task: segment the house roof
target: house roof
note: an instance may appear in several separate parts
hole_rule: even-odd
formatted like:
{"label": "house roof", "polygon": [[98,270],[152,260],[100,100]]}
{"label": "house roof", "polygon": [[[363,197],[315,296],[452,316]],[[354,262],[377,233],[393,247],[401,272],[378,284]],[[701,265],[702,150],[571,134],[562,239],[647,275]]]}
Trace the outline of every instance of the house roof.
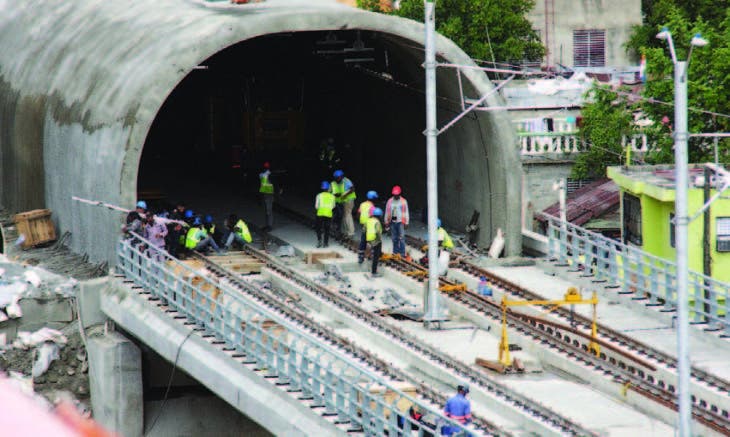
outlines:
{"label": "house roof", "polygon": [[[610,179],[604,178],[591,183],[577,190],[569,195],[566,202],[566,215],[569,222],[579,226],[583,225],[592,219],[599,217],[605,213],[615,210],[619,204],[619,187]],[[560,214],[560,206],[558,202],[545,209],[543,212],[550,215],[558,217]],[[545,223],[546,219],[538,214],[537,220]]]}

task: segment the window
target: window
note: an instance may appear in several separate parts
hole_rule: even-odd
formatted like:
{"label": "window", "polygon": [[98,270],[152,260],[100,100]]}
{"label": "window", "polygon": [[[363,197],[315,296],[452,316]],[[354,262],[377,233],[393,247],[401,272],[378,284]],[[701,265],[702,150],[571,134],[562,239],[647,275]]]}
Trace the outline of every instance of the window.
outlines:
{"label": "window", "polygon": [[601,67],[605,66],[605,30],[573,30],[573,63],[575,67]]}
{"label": "window", "polygon": [[677,247],[676,246],[676,234],[675,219],[675,215],[674,213],[670,213],[669,217],[670,221],[669,220],[670,234],[670,246],[673,248]]}
{"label": "window", "polygon": [[641,246],[642,244],[642,231],[641,208],[641,203],[639,198],[624,192],[623,197],[623,209],[624,243],[629,242]]}
{"label": "window", "polygon": [[716,220],[716,248],[717,252],[730,252],[730,217],[718,217]]}

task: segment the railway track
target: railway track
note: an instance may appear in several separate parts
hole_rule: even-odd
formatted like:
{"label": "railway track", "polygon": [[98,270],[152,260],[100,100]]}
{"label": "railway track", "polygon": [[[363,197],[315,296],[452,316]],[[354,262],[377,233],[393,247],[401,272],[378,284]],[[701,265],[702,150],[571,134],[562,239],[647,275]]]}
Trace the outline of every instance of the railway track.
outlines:
{"label": "railway track", "polygon": [[[677,412],[675,380],[676,380],[676,358],[604,325],[598,324],[598,334],[602,351],[599,357],[589,351],[590,337],[584,332],[567,324],[560,324],[513,311],[508,311],[508,322],[510,327],[561,353],[592,368],[598,373],[651,400]],[[706,396],[692,394],[693,418],[710,429],[723,435],[730,435],[730,415],[727,409],[718,405],[711,394],[727,396],[730,391],[729,382],[693,366],[691,375],[694,382],[707,389]],[[530,300],[545,300],[546,298],[517,285],[466,260],[461,260],[456,267],[473,276],[485,276],[492,286],[511,295]],[[463,292],[441,294],[462,304],[492,319],[501,319],[501,305],[468,290]],[[428,271],[419,264],[393,257],[383,263],[402,272]],[[576,323],[584,330],[590,330],[591,320],[579,314],[572,314],[568,309],[558,308],[554,313],[561,318]],[[311,225],[312,219],[294,211],[280,207],[280,211],[300,222]],[[420,248],[426,243],[418,238],[408,237],[408,245]],[[357,251],[356,245],[339,237],[340,242],[350,250]],[[457,285],[456,281],[441,276],[440,285]],[[423,281],[426,275],[409,276],[415,280]],[[666,369],[665,376],[656,371],[660,368]],[[673,376],[673,380],[669,380],[669,375]]]}
{"label": "railway track", "polygon": [[[472,384],[479,386],[513,406],[546,423],[563,433],[576,436],[592,436],[597,434],[579,424],[572,421],[501,384],[484,372],[457,361],[435,348],[424,343],[414,336],[386,321],[380,316],[366,311],[353,301],[319,284],[262,251],[247,246],[245,252],[263,261],[267,267],[327,302],[334,305],[373,328],[381,331],[394,340],[432,361],[448,368]],[[252,295],[268,306],[300,323],[323,338],[372,365],[380,371],[388,373],[392,377],[416,384],[423,396],[437,403],[444,403],[447,398],[429,387],[415,380],[410,376],[339,336],[330,329],[322,326],[313,320],[302,311],[294,308],[288,303],[267,292],[257,289],[239,277],[205,258],[198,256],[206,263],[206,267],[217,275],[224,277],[243,292]],[[479,427],[497,435],[508,435],[503,430],[499,430],[493,425],[479,418]]]}

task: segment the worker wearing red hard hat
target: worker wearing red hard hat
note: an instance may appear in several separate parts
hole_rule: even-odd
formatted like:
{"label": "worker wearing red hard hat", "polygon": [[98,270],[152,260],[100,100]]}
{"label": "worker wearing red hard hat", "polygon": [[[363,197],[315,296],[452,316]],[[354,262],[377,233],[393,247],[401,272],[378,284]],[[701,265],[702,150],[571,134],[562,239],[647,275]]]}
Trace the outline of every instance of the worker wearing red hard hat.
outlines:
{"label": "worker wearing red hard hat", "polygon": [[390,229],[393,246],[393,254],[398,254],[404,258],[406,257],[405,242],[405,231],[409,224],[409,212],[407,200],[401,196],[402,191],[400,186],[396,185],[391,189],[392,197],[389,198],[386,204],[384,222],[386,230]]}

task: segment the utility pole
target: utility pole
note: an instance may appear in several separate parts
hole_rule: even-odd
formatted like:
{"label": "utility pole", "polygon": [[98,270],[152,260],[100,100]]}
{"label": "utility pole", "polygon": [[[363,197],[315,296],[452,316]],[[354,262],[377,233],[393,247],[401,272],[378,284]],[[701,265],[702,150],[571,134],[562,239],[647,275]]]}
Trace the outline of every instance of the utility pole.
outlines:
{"label": "utility pole", "polygon": [[428,287],[426,291],[423,320],[426,327],[430,328],[443,319],[439,301],[440,299],[438,265],[438,243],[436,222],[438,217],[437,178],[437,140],[436,85],[435,30],[435,0],[424,0],[425,26],[425,57],[426,91],[426,129],[425,133],[427,141],[427,216],[428,238]]}

